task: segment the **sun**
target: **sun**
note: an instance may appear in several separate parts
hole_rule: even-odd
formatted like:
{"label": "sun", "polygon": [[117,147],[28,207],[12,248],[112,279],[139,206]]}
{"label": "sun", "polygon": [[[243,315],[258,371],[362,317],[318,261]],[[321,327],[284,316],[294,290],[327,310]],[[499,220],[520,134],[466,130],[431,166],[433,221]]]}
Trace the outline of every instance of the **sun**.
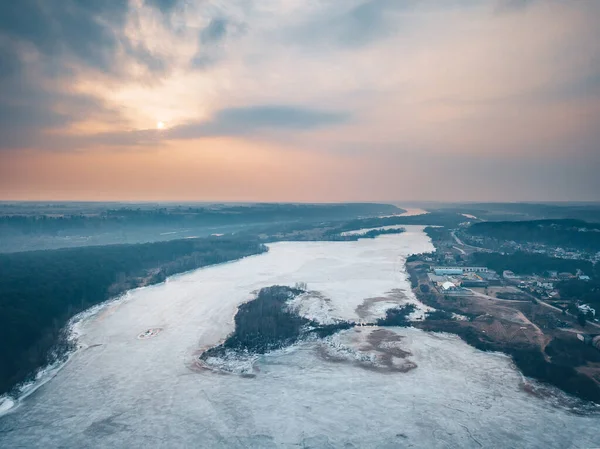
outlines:
{"label": "sun", "polygon": [[161,130],[165,128],[165,123],[162,121],[158,121],[156,124],[156,128],[159,130]]}

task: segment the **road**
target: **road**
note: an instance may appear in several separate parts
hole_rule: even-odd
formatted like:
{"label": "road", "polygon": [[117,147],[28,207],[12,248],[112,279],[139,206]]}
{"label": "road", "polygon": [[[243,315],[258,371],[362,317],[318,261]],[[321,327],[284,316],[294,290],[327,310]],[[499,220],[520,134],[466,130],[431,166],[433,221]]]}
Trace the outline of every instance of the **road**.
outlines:
{"label": "road", "polygon": [[485,248],[478,247],[467,244],[466,244],[456,236],[455,231],[451,231],[452,236],[455,240],[457,244],[462,246],[476,250],[487,252],[491,251],[490,250]]}
{"label": "road", "polygon": [[[457,244],[468,248],[472,248],[477,250],[488,251],[488,249],[477,247],[470,245],[466,244],[456,236],[455,231],[451,231],[451,234],[457,243]],[[563,310],[544,301],[531,295],[526,294],[537,301],[542,305],[555,311],[556,311],[562,314]],[[497,298],[495,298],[472,291],[475,295],[485,297],[489,299],[496,300],[500,300]],[[596,328],[600,330],[600,325],[590,321],[588,321],[587,324]],[[575,318],[577,317],[568,312],[567,311],[567,315]],[[464,250],[462,250],[455,246],[455,248],[465,254]]]}
{"label": "road", "polygon": [[[563,310],[550,304],[549,304],[542,300],[535,298],[538,302],[539,303],[544,306],[552,309],[561,313],[563,312]],[[590,321],[587,321],[586,325],[589,325],[594,327],[598,329],[600,329],[600,325]],[[568,312],[566,312],[566,314],[574,318],[578,318],[576,316]]]}

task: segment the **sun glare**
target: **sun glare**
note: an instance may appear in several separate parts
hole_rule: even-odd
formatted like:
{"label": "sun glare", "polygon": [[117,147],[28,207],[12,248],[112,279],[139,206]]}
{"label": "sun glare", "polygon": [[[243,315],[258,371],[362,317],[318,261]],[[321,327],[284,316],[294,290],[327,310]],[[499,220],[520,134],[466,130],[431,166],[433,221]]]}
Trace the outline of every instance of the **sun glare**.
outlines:
{"label": "sun glare", "polygon": [[156,125],[156,127],[159,131],[160,130],[164,129],[165,125],[164,122],[160,121],[158,121]]}

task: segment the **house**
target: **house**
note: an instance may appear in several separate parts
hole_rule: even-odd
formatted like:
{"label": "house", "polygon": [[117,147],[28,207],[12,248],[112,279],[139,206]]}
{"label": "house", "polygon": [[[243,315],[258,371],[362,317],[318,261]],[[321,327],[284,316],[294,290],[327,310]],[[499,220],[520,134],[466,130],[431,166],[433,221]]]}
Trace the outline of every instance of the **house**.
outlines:
{"label": "house", "polygon": [[462,275],[463,273],[463,269],[459,267],[434,267],[433,270],[435,274],[439,276],[448,275]]}
{"label": "house", "polygon": [[595,316],[595,309],[591,308],[590,306],[586,304],[583,304],[578,306],[579,311],[585,314],[587,314],[591,312],[592,315]]}
{"label": "house", "polygon": [[477,274],[490,285],[499,285],[501,284],[500,279],[496,272],[495,272],[491,270],[487,272],[481,272]]}
{"label": "house", "polygon": [[471,272],[469,273],[465,273],[460,279],[460,283],[461,287],[486,287],[489,283],[476,273]]}
{"label": "house", "polygon": [[547,290],[552,290],[554,287],[553,283],[551,282],[537,281],[537,286]]}
{"label": "house", "polygon": [[444,276],[439,276],[433,273],[428,273],[428,277],[431,282],[437,285],[440,285],[446,281],[447,281],[447,278]]}
{"label": "house", "polygon": [[469,267],[471,266],[463,267],[451,266],[443,267],[439,266],[437,267],[433,267],[433,270],[436,275],[463,275],[461,274],[466,273],[475,272],[473,273],[487,272],[489,271],[487,267]]}
{"label": "house", "polygon": [[454,283],[447,281],[442,284],[442,290],[445,291],[452,291],[457,289],[456,285]]}

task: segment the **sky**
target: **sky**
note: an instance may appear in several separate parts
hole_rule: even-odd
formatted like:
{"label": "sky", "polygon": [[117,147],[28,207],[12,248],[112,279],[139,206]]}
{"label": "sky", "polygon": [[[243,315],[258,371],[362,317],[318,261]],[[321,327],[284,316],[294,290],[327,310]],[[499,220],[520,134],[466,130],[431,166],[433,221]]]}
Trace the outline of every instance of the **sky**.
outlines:
{"label": "sky", "polygon": [[313,202],[428,200],[439,201],[600,201],[600,0],[4,0],[0,2],[0,200],[243,201],[298,201]]}

